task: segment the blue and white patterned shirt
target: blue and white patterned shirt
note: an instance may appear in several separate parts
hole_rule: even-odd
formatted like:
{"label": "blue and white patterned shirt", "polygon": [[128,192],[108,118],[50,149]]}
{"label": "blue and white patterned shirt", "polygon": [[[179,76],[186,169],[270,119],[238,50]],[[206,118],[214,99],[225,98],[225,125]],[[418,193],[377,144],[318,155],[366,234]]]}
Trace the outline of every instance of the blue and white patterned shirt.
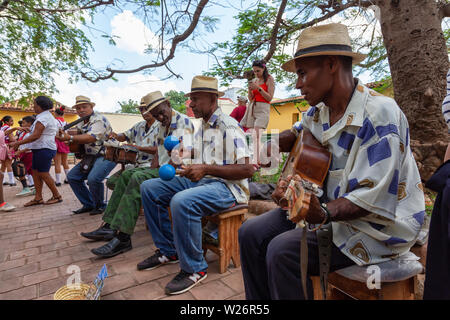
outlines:
{"label": "blue and white patterned shirt", "polygon": [[[194,141],[194,162],[214,165],[245,164],[245,158],[251,158],[243,129],[235,119],[223,113],[218,107],[207,122],[202,121],[202,125],[195,134]],[[230,190],[236,199],[237,203],[247,203],[249,199],[250,194],[249,190],[248,179],[234,180],[228,180],[221,178],[207,175],[206,178],[213,178],[224,182]],[[201,155],[197,154],[201,151]]]}
{"label": "blue and white patterned shirt", "polygon": [[[97,140],[95,142],[86,144],[84,146],[86,154],[92,155],[96,155],[102,148],[104,142],[112,131],[111,125],[107,119],[103,116],[97,112],[93,112],[89,119],[87,123],[82,122],[77,124],[75,127],[81,130],[82,134],[89,134]],[[104,155],[104,150],[99,153]]]}
{"label": "blue and white patterned shirt", "polygon": [[409,129],[407,119],[394,100],[381,95],[359,82],[343,117],[330,128],[329,121],[329,108],[322,103],[309,108],[301,122],[294,125],[293,131],[297,134],[301,127],[309,129],[312,133],[332,154],[332,162],[326,185],[326,191],[329,201],[343,197],[372,214],[355,220],[332,222],[334,244],[346,255],[359,265],[373,264],[393,259],[408,252],[415,243],[424,220],[425,210],[423,188],[416,163],[412,154],[409,143]]}
{"label": "blue and white patterned shirt", "polygon": [[450,133],[450,68],[447,74],[447,93],[442,104],[442,111],[443,115],[448,127],[448,133]]}
{"label": "blue and white patterned shirt", "polygon": [[172,110],[172,117],[171,122],[168,129],[163,126],[161,122],[157,121],[158,125],[156,135],[156,140],[158,147],[158,156],[159,166],[169,163],[170,158],[167,151],[164,146],[164,141],[167,136],[172,135],[178,138],[182,139],[184,148],[188,149],[188,150],[192,148],[192,137],[194,130],[194,126],[192,122],[187,115],[185,115],[173,109]]}
{"label": "blue and white patterned shirt", "polygon": [[[127,141],[141,147],[157,147],[157,138],[159,122],[155,120],[148,130],[146,130],[147,121],[143,121],[139,122],[127,131],[123,133],[126,137]],[[154,155],[143,152],[138,152],[136,163],[136,167],[150,167],[154,158]]]}

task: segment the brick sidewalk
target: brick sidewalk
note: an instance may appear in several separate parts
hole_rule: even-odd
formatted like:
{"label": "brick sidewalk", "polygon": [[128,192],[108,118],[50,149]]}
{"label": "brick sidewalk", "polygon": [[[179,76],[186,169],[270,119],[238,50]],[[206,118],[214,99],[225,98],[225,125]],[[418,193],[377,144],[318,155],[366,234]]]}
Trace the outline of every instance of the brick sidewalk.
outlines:
{"label": "brick sidewalk", "polygon": [[[91,283],[105,262],[108,273],[101,299],[150,299],[154,300],[169,299],[206,300],[245,299],[241,269],[230,267],[226,273],[219,274],[218,256],[208,251],[206,258],[209,264],[208,278],[186,293],[174,296],[165,296],[164,287],[179,271],[179,264],[165,266],[149,271],[137,271],[136,264],[153,254],[155,247],[149,233],[145,228],[143,215],[139,217],[132,239],[133,249],[110,259],[100,259],[90,252],[90,249],[100,246],[105,242],[92,242],[80,236],[80,232],[93,230],[101,225],[101,215],[91,216],[87,213],[79,215],[72,215],[72,210],[80,208],[80,204],[67,184],[63,184],[59,189],[65,201],[52,205],[42,205],[24,208],[23,204],[29,201],[33,197],[16,197],[15,194],[21,191],[21,184],[14,187],[4,186],[5,199],[16,207],[16,211],[0,213],[0,300],[14,299],[40,299],[51,300],[55,291],[66,283],[69,276],[66,269],[71,265],[78,265],[81,270],[81,280],[85,283]],[[44,201],[51,197],[49,189],[44,185]]]}

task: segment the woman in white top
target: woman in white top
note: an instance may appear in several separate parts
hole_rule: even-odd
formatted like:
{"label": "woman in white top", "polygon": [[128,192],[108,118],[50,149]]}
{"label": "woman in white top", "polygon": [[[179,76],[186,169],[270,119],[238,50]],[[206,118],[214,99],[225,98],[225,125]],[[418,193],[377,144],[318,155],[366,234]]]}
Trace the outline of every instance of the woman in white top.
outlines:
{"label": "woman in white top", "polygon": [[36,194],[34,199],[23,206],[27,207],[44,203],[42,196],[42,188],[44,182],[51,189],[53,196],[44,204],[52,204],[62,202],[62,198],[57,189],[54,181],[49,172],[52,160],[56,153],[57,147],[55,142],[55,138],[58,128],[56,120],[50,112],[53,108],[53,103],[51,99],[45,96],[38,96],[34,101],[34,109],[37,114],[37,117],[30,130],[31,132],[30,136],[20,141],[11,143],[11,147],[17,148],[19,145],[28,144],[33,153],[32,170],[33,168],[33,178],[35,186]]}

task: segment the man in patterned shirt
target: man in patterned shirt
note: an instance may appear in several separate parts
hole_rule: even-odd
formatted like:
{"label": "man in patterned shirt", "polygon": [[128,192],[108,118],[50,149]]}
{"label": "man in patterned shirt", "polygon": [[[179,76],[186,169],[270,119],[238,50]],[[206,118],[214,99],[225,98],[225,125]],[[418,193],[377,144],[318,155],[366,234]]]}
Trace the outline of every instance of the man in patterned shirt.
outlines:
{"label": "man in patterned shirt", "polygon": [[[104,202],[104,185],[103,181],[114,168],[117,164],[104,159],[104,142],[112,131],[109,121],[103,116],[93,110],[95,103],[91,102],[89,98],[84,96],[76,96],[76,103],[73,107],[76,111],[79,117],[89,116],[89,118],[77,124],[76,128],[82,133],[73,137],[62,131],[55,137],[61,141],[68,141],[72,143],[82,144],[86,155],[95,156],[93,167],[87,173],[82,171],[83,161],[80,162],[69,171],[67,178],[71,187],[77,198],[84,205],[80,209],[73,211],[76,214],[91,212],[91,214],[101,214],[106,206]],[[89,189],[86,187],[85,180],[87,180]]]}
{"label": "man in patterned shirt", "polygon": [[[201,217],[232,207],[237,203],[247,203],[249,198],[248,179],[254,174],[254,167],[250,164],[249,153],[245,140],[244,132],[235,119],[223,114],[217,104],[218,97],[224,94],[218,91],[217,78],[197,76],[192,80],[192,91],[186,95],[190,96],[192,109],[196,118],[202,119],[202,126],[194,136],[194,149],[187,154],[194,159],[194,164],[181,166],[182,171],[179,175],[168,181],[154,179],[144,182],[141,187],[141,191],[146,219],[157,250],[155,254],[137,265],[139,270],[150,270],[165,264],[180,262],[181,271],[165,288],[166,294],[179,294],[187,291],[205,278],[208,265],[203,256]],[[150,111],[157,120],[164,121],[163,108],[155,108]],[[170,205],[173,230],[167,209]],[[180,153],[185,156],[184,149]]]}
{"label": "man in patterned shirt", "polygon": [[[357,79],[353,78],[352,65],[363,60],[363,55],[352,52],[347,28],[341,24],[330,24],[305,29],[299,37],[298,48],[294,58],[282,66],[284,70],[297,73],[297,87],[311,106],[301,122],[296,124],[293,129],[281,133],[279,138],[280,152],[289,152],[301,130],[307,130],[332,153],[332,163],[325,186],[325,195],[320,201],[314,194],[305,220],[311,224],[326,224],[331,220],[332,236],[330,271],[356,264],[361,265],[374,264],[396,258],[408,252],[416,241],[424,219],[424,198],[420,176],[409,145],[409,131],[407,119],[394,100],[367,88]],[[286,218],[286,211],[278,208],[245,222],[239,231],[242,268],[247,299],[304,299],[300,270],[301,261],[300,244],[303,230]],[[315,232],[308,232],[308,275],[319,275],[318,245]],[[311,282],[308,278],[307,288],[308,298],[313,296]],[[285,182],[279,184],[279,194],[285,195]]]}
{"label": "man in patterned shirt", "polygon": [[[133,233],[138,218],[141,205],[140,184],[146,180],[158,177],[158,151],[157,138],[161,125],[147,110],[147,105],[145,97],[142,97],[139,109],[144,120],[138,123],[125,132],[119,134],[112,132],[109,137],[122,142],[127,141],[129,144],[139,150],[134,167],[118,172],[107,180],[107,185],[114,190],[106,208],[103,218],[104,224],[94,231],[80,234],[85,238],[98,241],[109,241],[108,243],[98,248],[91,249],[92,253],[105,258],[114,256],[132,249],[131,236]],[[161,96],[160,92],[152,92],[148,96],[156,95]]]}

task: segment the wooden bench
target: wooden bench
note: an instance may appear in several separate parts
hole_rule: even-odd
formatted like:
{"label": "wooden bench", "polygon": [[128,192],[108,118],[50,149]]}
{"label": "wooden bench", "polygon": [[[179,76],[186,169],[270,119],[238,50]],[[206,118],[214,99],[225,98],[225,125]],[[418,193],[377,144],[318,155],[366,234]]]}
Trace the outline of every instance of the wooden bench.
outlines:
{"label": "wooden bench", "polygon": [[[384,263],[377,264],[380,266],[381,274],[391,273],[389,282],[382,278],[380,284],[379,289],[375,288],[369,289],[367,283],[361,279],[350,278],[349,275],[353,274],[357,274],[361,275],[366,274],[368,278],[372,274],[366,272],[368,266],[353,266],[330,273],[328,277],[327,300],[414,300],[417,289],[417,275],[425,271],[419,261],[411,261],[403,262],[395,266],[395,260]],[[313,285],[315,300],[323,300],[319,276],[311,277]]]}
{"label": "wooden bench", "polygon": [[242,204],[226,210],[222,211],[210,216],[203,216],[202,221],[204,226],[208,220],[218,225],[218,238],[219,242],[218,246],[203,241],[202,245],[204,254],[205,256],[208,249],[219,255],[219,273],[225,273],[231,260],[236,268],[240,266],[240,256],[238,240],[238,230],[244,220],[245,215],[248,211],[248,204]]}

